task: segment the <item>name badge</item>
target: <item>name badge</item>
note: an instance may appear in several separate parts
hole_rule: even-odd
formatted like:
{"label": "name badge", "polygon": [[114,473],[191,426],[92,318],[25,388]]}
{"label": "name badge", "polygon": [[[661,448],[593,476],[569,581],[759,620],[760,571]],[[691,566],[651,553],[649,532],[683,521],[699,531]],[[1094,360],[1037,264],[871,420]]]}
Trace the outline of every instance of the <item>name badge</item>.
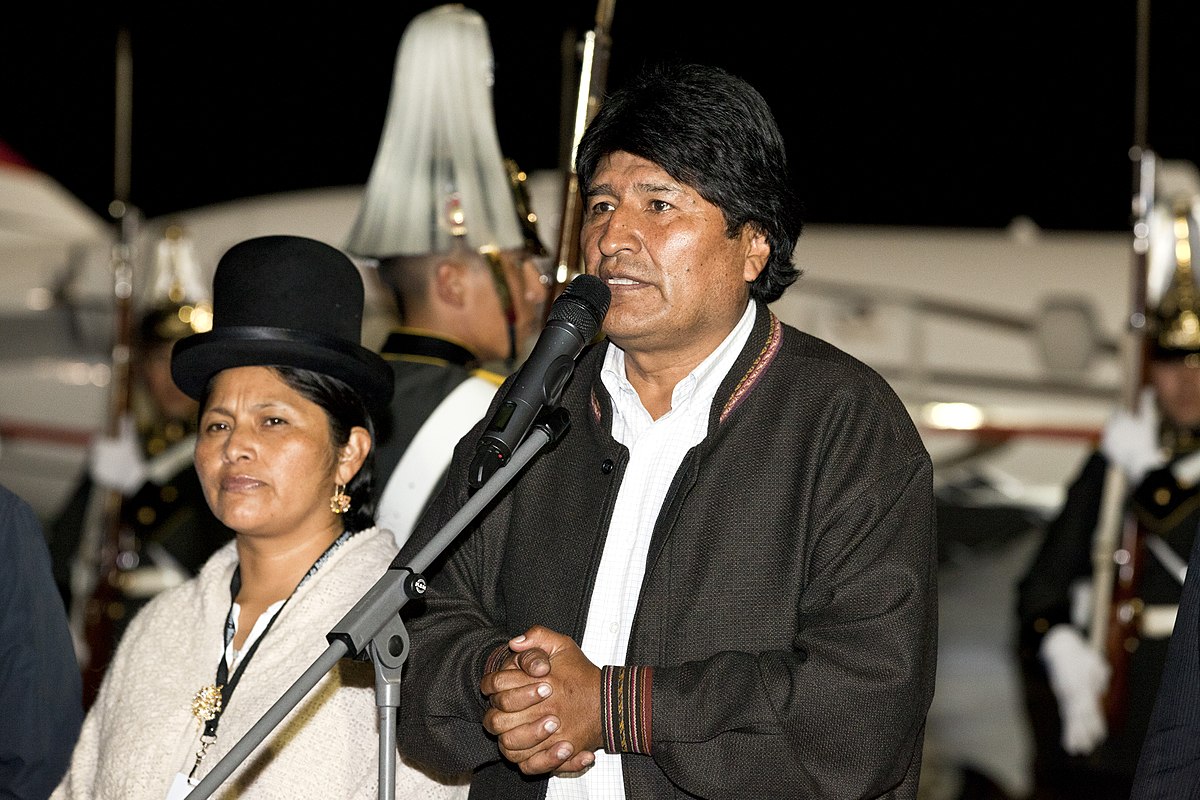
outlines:
{"label": "name badge", "polygon": [[189,795],[196,784],[189,781],[188,777],[181,772],[175,775],[169,791],[166,800],[181,800]]}

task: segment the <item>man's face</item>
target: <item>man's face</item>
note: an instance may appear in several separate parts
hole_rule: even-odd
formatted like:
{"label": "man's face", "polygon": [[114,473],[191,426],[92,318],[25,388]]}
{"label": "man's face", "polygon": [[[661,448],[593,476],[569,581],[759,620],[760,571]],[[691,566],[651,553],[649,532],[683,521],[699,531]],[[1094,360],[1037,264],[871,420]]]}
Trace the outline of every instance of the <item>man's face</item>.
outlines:
{"label": "man's face", "polygon": [[1171,422],[1178,426],[1186,428],[1200,428],[1200,357],[1190,356],[1183,359],[1159,360],[1150,362],[1149,369],[1151,381],[1155,389],[1162,413]]}
{"label": "man's face", "polygon": [[603,328],[607,336],[628,354],[659,355],[681,362],[698,363],[718,346],[744,312],[749,294],[748,282],[753,281],[763,269],[770,250],[763,235],[747,228],[729,239],[722,212],[690,187],[675,180],[655,163],[619,150],[603,159],[587,191],[581,237],[586,271],[603,279],[613,294]]}
{"label": "man's face", "polygon": [[173,342],[151,344],[141,353],[141,362],[137,365],[141,372],[144,383],[160,414],[168,420],[186,420],[190,422],[196,416],[197,402],[182,392],[174,382],[170,370],[171,357]]}
{"label": "man's face", "polygon": [[[534,343],[543,323],[545,302],[548,298],[548,283],[543,280],[536,261],[525,257],[524,251],[500,251],[496,263],[490,264],[485,256],[477,256],[478,264],[472,269],[478,326],[473,348],[482,361],[498,361],[511,357],[507,319],[511,313],[514,323],[518,359],[524,358]],[[500,271],[494,272],[496,265]]]}
{"label": "man's face", "polygon": [[537,260],[522,250],[502,251],[501,256],[508,287],[513,300],[517,343],[517,358],[522,359],[527,356],[542,328],[545,317],[545,305],[549,297],[549,276]]}

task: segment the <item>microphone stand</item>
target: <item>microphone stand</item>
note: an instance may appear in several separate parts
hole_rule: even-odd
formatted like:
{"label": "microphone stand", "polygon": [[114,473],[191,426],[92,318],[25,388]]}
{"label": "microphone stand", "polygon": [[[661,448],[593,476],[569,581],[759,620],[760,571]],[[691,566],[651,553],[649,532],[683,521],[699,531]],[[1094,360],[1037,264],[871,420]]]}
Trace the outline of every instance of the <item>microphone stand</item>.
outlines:
{"label": "microphone stand", "polygon": [[399,703],[402,667],[409,653],[409,636],[399,613],[408,600],[422,597],[428,586],[422,573],[542,448],[560,438],[570,425],[568,412],[560,407],[542,413],[505,467],[495,472],[415,556],[408,566],[393,561],[386,572],[327,635],[329,646],[190,792],[189,800],[208,798],[343,656],[356,658],[365,651],[375,663],[376,697],[380,720],[379,765],[379,799],[395,799],[396,723]]}

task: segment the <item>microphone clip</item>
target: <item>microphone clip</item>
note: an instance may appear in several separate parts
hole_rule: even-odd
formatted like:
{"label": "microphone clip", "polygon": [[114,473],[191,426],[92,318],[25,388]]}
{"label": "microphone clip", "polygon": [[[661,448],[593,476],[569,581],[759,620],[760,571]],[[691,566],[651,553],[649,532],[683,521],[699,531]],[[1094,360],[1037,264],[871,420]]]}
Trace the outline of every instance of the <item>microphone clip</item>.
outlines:
{"label": "microphone clip", "polygon": [[[500,469],[506,465],[511,457],[511,453],[507,453],[493,440],[481,440],[469,467],[468,481],[472,490],[478,489]],[[570,427],[570,416],[568,411],[560,406],[544,409],[535,419],[531,426],[531,430],[541,430],[548,438],[548,445],[558,441]]]}

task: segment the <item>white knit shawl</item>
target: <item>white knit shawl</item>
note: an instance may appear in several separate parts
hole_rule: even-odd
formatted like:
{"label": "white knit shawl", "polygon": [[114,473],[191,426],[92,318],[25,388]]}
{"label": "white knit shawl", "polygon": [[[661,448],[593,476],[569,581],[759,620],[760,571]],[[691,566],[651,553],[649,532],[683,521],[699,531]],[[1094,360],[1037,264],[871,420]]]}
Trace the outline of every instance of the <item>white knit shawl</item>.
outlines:
{"label": "white knit shawl", "polygon": [[[134,619],[124,635],[95,702],[87,716],[68,771],[52,799],[165,800],[175,773],[189,770],[199,743],[199,725],[190,712],[191,698],[199,687],[212,683],[223,648],[223,629],[230,604],[230,579],[238,558],[232,541],[212,556],[196,578],[156,596]],[[378,719],[372,662],[343,659],[289,714],[212,796],[261,800],[308,798],[378,798]],[[328,647],[326,635],[385,572],[397,550],[391,534],[373,527],[350,538],[284,606],[241,678],[219,724],[218,738],[203,760],[200,775],[206,774]],[[466,787],[439,783],[397,758],[396,797],[447,800],[466,797]]]}

